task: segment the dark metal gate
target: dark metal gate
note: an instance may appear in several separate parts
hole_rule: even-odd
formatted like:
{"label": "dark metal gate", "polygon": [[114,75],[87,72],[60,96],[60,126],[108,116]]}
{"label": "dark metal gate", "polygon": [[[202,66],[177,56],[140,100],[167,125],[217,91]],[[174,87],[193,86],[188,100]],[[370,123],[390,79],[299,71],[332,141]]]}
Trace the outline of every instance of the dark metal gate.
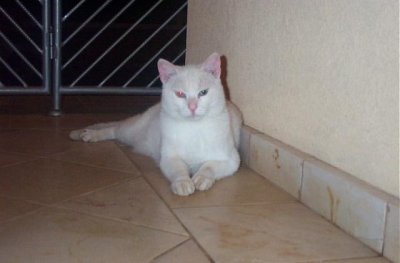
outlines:
{"label": "dark metal gate", "polygon": [[53,94],[55,116],[61,111],[60,99],[62,94],[136,94],[141,95],[160,94],[160,84],[157,73],[156,60],[161,57],[183,64],[186,46],[186,22],[187,0],[64,0],[3,0],[0,4],[0,94]]}
{"label": "dark metal gate", "polygon": [[0,94],[50,94],[50,75],[51,71],[50,50],[50,25],[51,15],[49,1],[43,1],[36,0],[31,2],[28,7],[22,0],[2,0],[0,4]]}

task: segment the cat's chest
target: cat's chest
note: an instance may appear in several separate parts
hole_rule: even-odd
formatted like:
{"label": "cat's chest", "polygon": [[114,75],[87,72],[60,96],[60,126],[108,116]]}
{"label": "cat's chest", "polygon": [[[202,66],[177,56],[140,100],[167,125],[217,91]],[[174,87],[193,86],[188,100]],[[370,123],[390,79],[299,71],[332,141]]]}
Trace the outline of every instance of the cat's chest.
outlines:
{"label": "cat's chest", "polygon": [[218,120],[212,120],[200,122],[176,122],[166,123],[163,128],[163,147],[165,147],[166,152],[175,153],[190,162],[202,161],[203,160],[212,157],[216,158],[217,156],[224,155],[229,147],[231,141],[230,139],[229,124],[223,118]]}
{"label": "cat's chest", "polygon": [[222,138],[222,132],[220,127],[214,125],[206,127],[198,127],[197,128],[195,124],[194,127],[189,126],[181,127],[177,128],[174,132],[170,134],[171,141],[176,145],[174,146],[181,148],[186,151],[193,151],[191,150],[201,151],[208,150],[217,144],[219,144]]}

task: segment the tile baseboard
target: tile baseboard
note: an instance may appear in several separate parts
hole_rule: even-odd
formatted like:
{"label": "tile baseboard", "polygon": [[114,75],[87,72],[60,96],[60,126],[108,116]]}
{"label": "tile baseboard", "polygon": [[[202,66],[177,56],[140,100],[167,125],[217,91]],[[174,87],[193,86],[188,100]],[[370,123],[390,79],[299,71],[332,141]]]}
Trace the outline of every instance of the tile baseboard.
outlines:
{"label": "tile baseboard", "polygon": [[399,199],[380,190],[366,183],[347,173],[309,155],[283,143],[248,126],[243,126],[241,132],[241,139],[239,151],[244,164],[290,194],[310,208],[340,228],[380,254],[386,257],[393,262],[400,263],[399,240]]}

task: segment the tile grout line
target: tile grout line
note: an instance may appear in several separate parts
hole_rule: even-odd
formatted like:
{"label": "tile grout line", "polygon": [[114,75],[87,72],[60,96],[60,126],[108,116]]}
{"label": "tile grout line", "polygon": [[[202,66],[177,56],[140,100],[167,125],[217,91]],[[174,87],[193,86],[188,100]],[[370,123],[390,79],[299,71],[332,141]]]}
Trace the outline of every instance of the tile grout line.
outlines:
{"label": "tile grout line", "polygon": [[[28,217],[35,214],[40,212],[42,210],[46,209],[47,207],[42,205],[41,204],[39,208],[38,208],[23,214],[13,217],[9,219],[3,220],[5,221],[0,221],[0,227],[3,224],[11,223],[11,222],[20,220],[26,217]],[[16,199],[19,201],[21,200]],[[35,205],[37,205],[36,203]]]}
{"label": "tile grout line", "polygon": [[5,168],[7,168],[20,165],[27,163],[33,162],[43,158],[44,157],[38,156],[40,157],[33,157],[32,155],[32,159],[24,161],[20,161],[15,163],[5,164],[7,165],[0,166],[0,169]]}
{"label": "tile grout line", "polygon": [[109,188],[115,187],[116,186],[120,184],[135,180],[138,180],[143,177],[140,176],[137,176],[133,178],[129,178],[125,177],[123,178],[119,181],[105,186],[99,187],[95,189],[91,190],[87,192],[75,195],[72,197],[61,200],[52,204],[43,204],[39,203],[39,204],[47,206],[56,205],[61,203],[66,202],[73,200],[77,198],[83,197],[100,191],[106,190]]}
{"label": "tile grout line", "polygon": [[158,259],[165,255],[166,255],[182,245],[183,245],[191,240],[193,239],[189,238],[188,239],[183,241],[179,243],[173,247],[167,250],[156,256],[152,259],[151,259],[150,263],[153,262]]}
{"label": "tile grout line", "polygon": [[[85,215],[112,221],[117,222],[129,224],[140,227],[148,228],[153,230],[182,236],[189,237],[189,236],[179,233],[153,227],[132,222],[130,222],[110,217],[96,215],[89,212],[78,211],[74,209],[60,206],[60,204],[82,197],[114,187],[127,182],[128,181],[133,181],[142,179],[144,180],[143,176],[139,175],[134,178],[124,178],[119,181],[106,186],[100,187],[87,192],[75,195],[69,198],[64,199],[57,202],[48,204],[49,203],[43,203],[39,201],[29,200],[0,194],[0,196],[14,200],[26,202],[35,205],[39,206],[39,208],[33,210],[26,213],[22,215],[19,215],[1,222],[0,223],[11,221],[27,216],[36,212],[43,209],[49,208],[54,209],[58,209],[71,211]],[[163,200],[161,201],[165,204]]]}
{"label": "tile grout line", "polygon": [[88,212],[79,211],[72,208],[65,207],[59,206],[54,206],[48,205],[50,206],[45,206],[43,207],[54,209],[69,211],[80,214],[90,217],[99,219],[116,223],[121,223],[127,225],[143,228],[149,229],[155,231],[181,236],[187,238],[185,241],[191,238],[187,235],[180,233],[170,231],[153,227],[146,225],[139,224],[134,222],[131,222],[121,219],[110,217],[99,215]]}
{"label": "tile grout line", "polygon": [[383,238],[382,242],[381,255],[383,256],[385,252],[385,240],[387,227],[388,221],[388,214],[390,211],[389,202],[386,202],[384,217],[384,225],[382,238]]}
{"label": "tile grout line", "polygon": [[281,201],[265,202],[261,203],[243,204],[229,204],[213,205],[193,206],[182,206],[172,207],[170,208],[178,210],[183,209],[194,209],[213,208],[222,208],[227,207],[225,208],[244,207],[264,206],[272,206],[276,205],[278,206],[283,205],[298,204],[305,205],[298,201],[300,200],[292,199],[294,200]]}
{"label": "tile grout line", "polygon": [[[55,158],[54,156],[60,154],[66,153],[73,150],[77,150],[74,148],[70,149],[68,149],[64,151],[57,152],[44,154],[34,155],[30,155],[29,153],[25,153],[10,151],[4,151],[0,150],[0,153],[8,153],[22,155],[26,155],[27,157],[31,157],[32,159],[26,161],[22,161],[15,163],[8,164],[3,166],[0,166],[0,168],[13,166],[35,161],[39,160],[40,159],[44,159],[61,162],[85,166],[93,168],[99,168],[122,173],[132,175],[134,175],[134,172],[128,172],[123,170],[111,168],[103,166],[89,164],[85,164],[77,161],[63,160]],[[132,163],[130,159],[128,158],[127,158],[130,163]],[[134,168],[137,168],[136,164]]]}
{"label": "tile grout line", "polygon": [[298,191],[298,201],[301,203],[303,203],[302,200],[303,184],[304,180],[304,168],[306,160],[304,159],[302,160],[301,169],[301,180],[300,187]]}
{"label": "tile grout line", "polygon": [[183,223],[176,214],[173,208],[168,205],[168,204],[155,188],[143,174],[144,173],[140,168],[134,161],[129,158],[128,154],[124,151],[122,151],[128,158],[138,169],[141,173],[142,177],[151,188],[153,191],[164,204],[174,217],[188,234],[188,238],[194,241],[196,244],[205,255],[212,263],[215,262],[212,258],[210,254],[203,248],[195,237]]}
{"label": "tile grout line", "polygon": [[70,201],[77,198],[81,197],[100,191],[116,186],[116,185],[124,183],[128,181],[141,179],[142,177],[138,175],[138,176],[131,178],[125,177],[120,180],[120,181],[104,186],[99,187],[83,193],[77,194],[71,197],[64,199],[61,200],[54,203],[47,203],[39,201],[17,197],[12,196],[0,193],[0,197],[2,197],[11,199],[19,201],[27,202],[32,204],[44,207],[52,207],[64,202]]}
{"label": "tile grout line", "polygon": [[[90,164],[86,164],[75,161],[65,160],[56,159],[56,158],[49,156],[45,157],[41,157],[51,160],[56,161],[73,164],[78,165],[86,166],[87,167],[103,169],[111,171],[115,171],[121,173],[132,175],[134,175],[134,173],[132,173],[125,171],[117,169],[115,169],[103,166],[94,165]],[[61,152],[63,153],[68,152],[68,150],[64,152]],[[60,154],[60,153],[56,153],[56,154]]]}

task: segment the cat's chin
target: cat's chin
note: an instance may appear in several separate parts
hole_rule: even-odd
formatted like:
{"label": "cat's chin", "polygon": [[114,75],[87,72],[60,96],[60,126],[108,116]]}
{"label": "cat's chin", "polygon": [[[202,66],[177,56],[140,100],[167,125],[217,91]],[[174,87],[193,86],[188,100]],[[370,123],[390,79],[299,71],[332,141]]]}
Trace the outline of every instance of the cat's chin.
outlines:
{"label": "cat's chin", "polygon": [[190,116],[186,116],[185,119],[188,120],[193,121],[197,121],[203,119],[204,115],[188,115]]}
{"label": "cat's chin", "polygon": [[204,118],[205,114],[189,114],[181,116],[183,119],[190,121],[196,121],[200,120]]}
{"label": "cat's chin", "polygon": [[206,113],[202,111],[197,112],[193,114],[190,112],[186,111],[182,111],[178,113],[178,114],[181,119],[191,121],[196,120],[200,120],[205,117]]}

